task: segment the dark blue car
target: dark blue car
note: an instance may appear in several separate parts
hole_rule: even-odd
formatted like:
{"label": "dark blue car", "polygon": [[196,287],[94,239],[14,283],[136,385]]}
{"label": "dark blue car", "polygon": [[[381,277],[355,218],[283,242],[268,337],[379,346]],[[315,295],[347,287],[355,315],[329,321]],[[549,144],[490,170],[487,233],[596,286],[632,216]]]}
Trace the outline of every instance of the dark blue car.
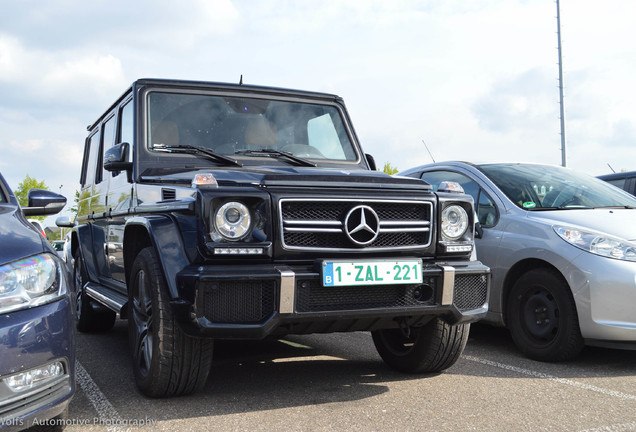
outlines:
{"label": "dark blue car", "polygon": [[29,206],[21,209],[14,195],[0,174],[0,431],[22,430],[36,425],[44,426],[49,430],[61,430],[65,425],[68,413],[68,405],[75,389],[74,376],[75,353],[73,328],[73,319],[66,266],[49,244],[24,216],[58,213],[64,206],[67,200],[62,196],[52,192],[34,189],[29,192]]}

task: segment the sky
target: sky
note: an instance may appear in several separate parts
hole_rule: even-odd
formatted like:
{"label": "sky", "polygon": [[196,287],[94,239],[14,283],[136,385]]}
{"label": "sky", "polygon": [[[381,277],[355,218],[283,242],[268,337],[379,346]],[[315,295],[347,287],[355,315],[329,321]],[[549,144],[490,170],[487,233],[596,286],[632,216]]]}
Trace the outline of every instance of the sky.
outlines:
{"label": "sky", "polygon": [[[0,145],[0,171],[14,190],[27,174],[66,196],[70,203],[60,215],[68,215],[78,183],[86,129],[137,78],[172,78],[238,83],[242,74],[244,83],[333,93],[343,97],[364,150],[374,156],[380,167],[386,162],[401,170],[435,161],[460,160],[475,162],[530,162],[560,165],[562,156],[560,127],[556,3],[552,0],[233,0],[50,0],[0,0]],[[633,24],[636,8],[634,0],[560,0],[567,167],[593,175],[636,168],[636,28]],[[48,217],[45,224],[53,226],[55,217]]]}

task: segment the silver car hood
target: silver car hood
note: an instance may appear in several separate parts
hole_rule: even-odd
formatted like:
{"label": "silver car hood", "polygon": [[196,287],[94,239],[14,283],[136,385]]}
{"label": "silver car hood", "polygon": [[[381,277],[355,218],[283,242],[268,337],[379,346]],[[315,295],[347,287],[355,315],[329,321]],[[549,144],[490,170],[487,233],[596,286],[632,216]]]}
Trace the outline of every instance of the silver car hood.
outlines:
{"label": "silver car hood", "polygon": [[636,240],[636,209],[616,209],[576,209],[545,211],[527,211],[528,219],[535,221],[554,225],[558,224],[572,226],[608,234],[623,239],[634,241]]}

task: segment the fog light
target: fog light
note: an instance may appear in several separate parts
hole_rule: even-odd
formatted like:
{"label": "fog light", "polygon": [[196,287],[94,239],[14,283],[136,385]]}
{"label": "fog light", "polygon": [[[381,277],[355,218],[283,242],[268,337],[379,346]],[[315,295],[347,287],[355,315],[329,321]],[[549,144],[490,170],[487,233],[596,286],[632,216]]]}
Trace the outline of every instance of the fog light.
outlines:
{"label": "fog light", "polygon": [[30,389],[48,381],[51,381],[59,377],[64,375],[64,367],[61,361],[56,361],[45,366],[27,371],[16,374],[3,379],[3,380],[9,389],[15,392],[19,392]]}

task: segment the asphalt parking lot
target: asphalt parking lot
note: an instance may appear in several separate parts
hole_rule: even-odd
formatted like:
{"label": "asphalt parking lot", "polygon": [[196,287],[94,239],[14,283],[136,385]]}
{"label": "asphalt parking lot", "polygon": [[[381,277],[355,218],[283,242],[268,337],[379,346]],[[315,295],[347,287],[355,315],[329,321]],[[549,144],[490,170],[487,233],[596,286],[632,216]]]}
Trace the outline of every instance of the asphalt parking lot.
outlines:
{"label": "asphalt parking lot", "polygon": [[404,375],[389,369],[379,358],[368,333],[291,336],[279,341],[243,342],[218,342],[215,348],[215,362],[208,382],[202,393],[180,398],[154,400],[142,396],[135,388],[128,354],[126,321],[119,321],[114,330],[103,334],[78,334],[78,390],[71,404],[67,431],[341,431],[636,431],[636,351],[587,348],[575,361],[564,364],[545,364],[526,359],[518,354],[506,330],[479,325],[473,326],[468,346],[459,362],[442,374],[419,376]]}

